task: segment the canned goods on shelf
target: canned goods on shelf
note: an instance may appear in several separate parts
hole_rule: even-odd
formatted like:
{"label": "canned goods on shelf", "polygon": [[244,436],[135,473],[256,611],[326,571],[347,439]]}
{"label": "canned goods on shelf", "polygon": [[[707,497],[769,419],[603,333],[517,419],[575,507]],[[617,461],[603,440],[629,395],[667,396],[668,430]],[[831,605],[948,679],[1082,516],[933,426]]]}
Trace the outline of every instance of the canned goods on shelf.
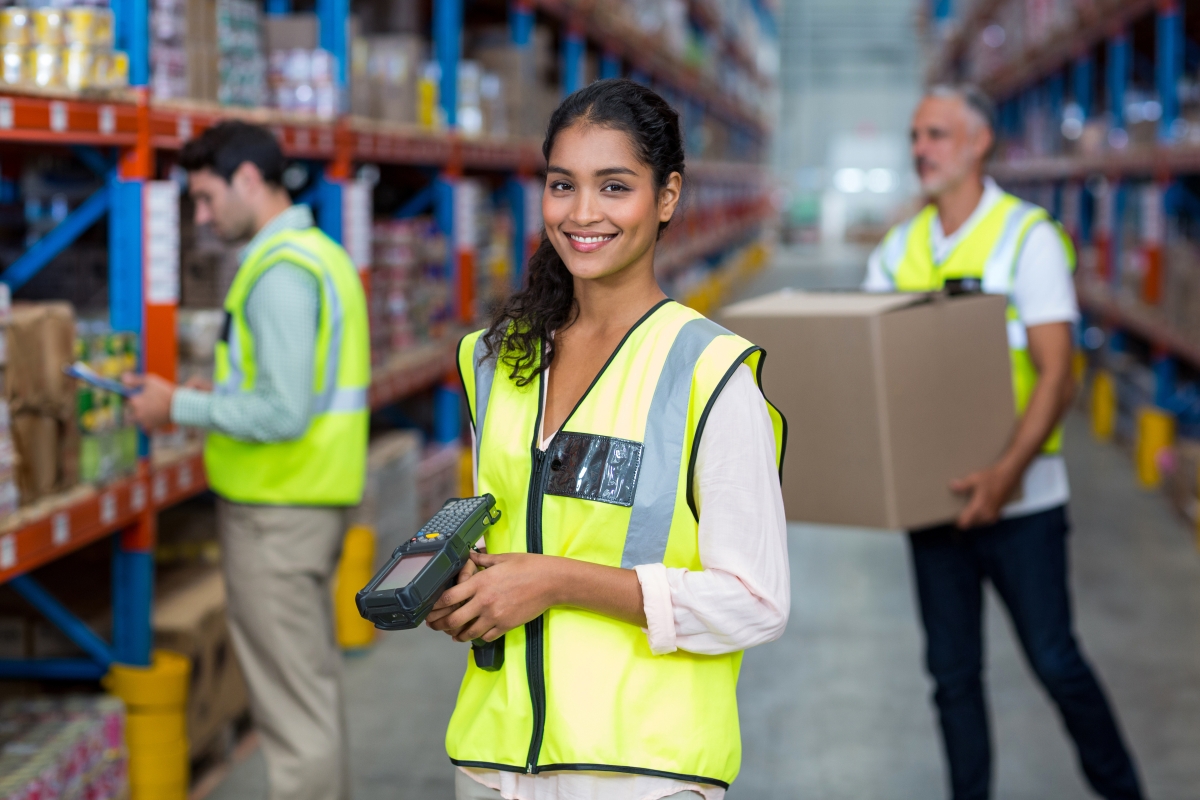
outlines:
{"label": "canned goods on shelf", "polygon": [[64,81],[68,89],[78,90],[95,85],[94,58],[94,51],[91,46],[83,44],[74,44],[64,49],[63,65],[64,71]]}
{"label": "canned goods on shelf", "polygon": [[31,13],[28,8],[12,6],[0,9],[0,41],[4,44],[26,45],[30,43],[32,36],[31,30],[32,26]]}
{"label": "canned goods on shelf", "polygon": [[[107,40],[103,42],[97,41],[97,34],[101,32],[102,24],[99,17],[107,10],[86,6],[75,6],[64,9],[64,17],[63,34],[65,42],[70,45],[80,44],[85,45],[108,44]],[[111,34],[111,23],[108,28]]]}
{"label": "canned goods on shelf", "polygon": [[61,46],[64,42],[65,15],[64,9],[51,7],[41,7],[33,10],[32,15],[34,35],[34,41],[39,45],[48,45]]}
{"label": "canned goods on shelf", "polygon": [[28,70],[30,82],[34,85],[41,88],[58,88],[64,85],[63,49],[57,46],[49,45],[39,45],[29,49],[29,65]]}
{"label": "canned goods on shelf", "polygon": [[0,50],[0,83],[9,86],[18,86],[28,83],[28,48],[19,44],[5,44]]}
{"label": "canned goods on shelf", "polygon": [[106,77],[105,85],[109,87],[123,87],[128,85],[129,73],[129,59],[126,51],[112,50],[109,57],[109,68]]}

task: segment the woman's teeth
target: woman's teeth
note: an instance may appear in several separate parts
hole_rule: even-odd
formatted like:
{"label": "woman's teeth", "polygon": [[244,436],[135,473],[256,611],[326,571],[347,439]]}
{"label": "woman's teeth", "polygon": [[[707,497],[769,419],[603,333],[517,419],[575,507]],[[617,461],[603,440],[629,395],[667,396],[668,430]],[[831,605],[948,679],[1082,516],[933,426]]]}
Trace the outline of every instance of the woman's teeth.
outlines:
{"label": "woman's teeth", "polygon": [[568,234],[569,238],[580,243],[596,243],[612,239],[616,235],[584,236],[580,236],[572,234]]}

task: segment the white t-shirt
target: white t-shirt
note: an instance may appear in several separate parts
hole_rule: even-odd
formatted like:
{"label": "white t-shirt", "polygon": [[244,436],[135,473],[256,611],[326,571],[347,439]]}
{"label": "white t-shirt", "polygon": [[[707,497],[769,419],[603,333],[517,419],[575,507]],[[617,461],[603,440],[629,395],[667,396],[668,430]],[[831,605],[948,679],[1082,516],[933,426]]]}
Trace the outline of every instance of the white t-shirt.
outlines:
{"label": "white t-shirt", "polygon": [[[787,552],[787,526],[778,473],[773,425],[762,395],[748,366],[740,365],[716,399],[700,440],[692,486],[700,513],[698,541],[702,571],[667,567],[661,563],[635,566],[643,596],[648,646],[656,656],[680,650],[710,655],[734,652],[777,639],[783,633],[790,611],[790,570]],[[609,772],[567,771],[530,774],[460,767],[461,771],[510,800],[657,800],[682,792],[695,792],[706,800],[723,800],[726,791],[720,787],[658,776]],[[545,450],[554,433],[542,431],[541,449]],[[548,387],[550,375],[543,375],[543,393]]]}
{"label": "white t-shirt", "polygon": [[[1018,259],[1012,290],[1012,299],[1024,328],[1045,324],[1078,321],[1079,313],[1068,255],[1058,232],[1050,223],[1037,223],[1030,231]],[[1070,495],[1066,466],[1061,455],[1040,455],[1034,459],[1023,477],[1023,497],[1005,507],[1003,517],[1015,517],[1039,512],[1067,503]],[[964,224],[950,237],[945,236],[939,217],[935,215],[931,233],[931,245],[935,262],[943,262],[1003,196],[1002,191],[990,177],[985,179],[985,189],[979,204]],[[892,278],[883,267],[881,246],[871,254],[862,290],[874,292],[896,291]],[[1024,336],[1023,329],[1016,334]]]}

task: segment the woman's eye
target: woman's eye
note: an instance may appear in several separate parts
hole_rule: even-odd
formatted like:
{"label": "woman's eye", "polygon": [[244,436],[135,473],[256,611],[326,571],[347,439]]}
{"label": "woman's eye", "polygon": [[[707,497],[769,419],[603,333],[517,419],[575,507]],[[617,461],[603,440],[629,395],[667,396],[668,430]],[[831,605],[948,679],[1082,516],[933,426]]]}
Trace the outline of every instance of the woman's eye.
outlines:
{"label": "woman's eye", "polygon": [[568,183],[564,181],[556,181],[551,184],[550,188],[554,191],[570,191],[573,187]]}
{"label": "woman's eye", "polygon": [[605,185],[602,191],[611,192],[622,192],[627,190],[626,186],[616,183]]}

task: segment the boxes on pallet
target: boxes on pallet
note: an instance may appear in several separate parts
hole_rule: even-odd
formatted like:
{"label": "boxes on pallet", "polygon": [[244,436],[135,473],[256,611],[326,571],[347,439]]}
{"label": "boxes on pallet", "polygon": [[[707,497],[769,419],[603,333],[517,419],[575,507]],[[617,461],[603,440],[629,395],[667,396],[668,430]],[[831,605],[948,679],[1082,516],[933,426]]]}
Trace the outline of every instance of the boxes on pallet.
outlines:
{"label": "boxes on pallet", "polygon": [[447,499],[460,496],[460,462],[462,447],[458,442],[439,445],[431,445],[426,451],[420,463],[418,477],[419,516],[421,523],[431,518],[441,507]]}
{"label": "boxes on pallet", "polygon": [[376,538],[374,566],[376,570],[382,567],[396,547],[412,536],[423,522],[418,501],[418,476],[422,460],[422,436],[416,431],[395,431],[380,435],[371,441],[368,453],[368,469],[363,501],[352,513],[350,525],[362,525],[374,530]]}
{"label": "boxes on pallet", "polygon": [[909,529],[953,520],[964,501],[950,491],[949,482],[991,464],[1003,452],[1015,425],[1003,296],[875,295],[784,291],[726,307],[717,319],[728,328],[765,348],[769,355],[764,366],[765,393],[787,418],[789,439],[782,488],[789,520],[895,529]]}
{"label": "boxes on pallet", "polygon": [[227,727],[248,709],[247,689],[234,650],[225,614],[226,598],[223,578],[217,567],[199,567],[178,575],[162,586],[156,596],[152,620],[155,646],[182,654],[188,658],[191,666],[191,675],[186,712],[187,739],[193,756],[206,752],[220,738]]}
{"label": "boxes on pallet", "polygon": [[1193,439],[1180,439],[1175,442],[1169,458],[1164,487],[1173,509],[1184,520],[1194,525],[1200,524],[1200,441]]}
{"label": "boxes on pallet", "polygon": [[123,800],[129,796],[128,761],[124,739],[125,714],[119,699],[101,695],[9,701],[0,705],[0,797],[10,800]]}

